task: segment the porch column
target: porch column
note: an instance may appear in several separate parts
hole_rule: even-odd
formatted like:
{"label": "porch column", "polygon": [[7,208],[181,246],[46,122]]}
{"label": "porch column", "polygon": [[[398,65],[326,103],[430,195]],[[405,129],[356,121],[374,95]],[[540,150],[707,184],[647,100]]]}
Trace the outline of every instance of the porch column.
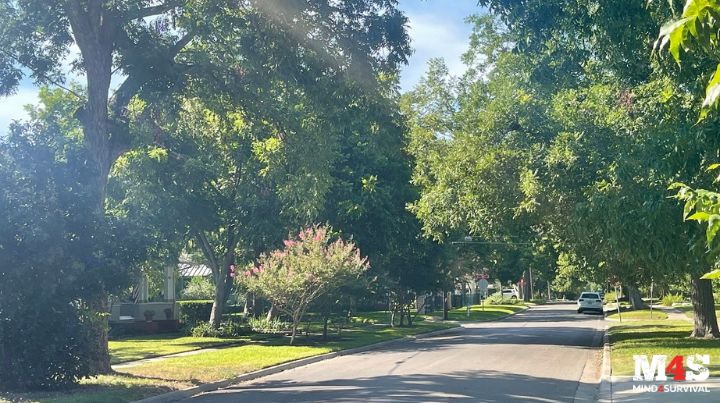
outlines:
{"label": "porch column", "polygon": [[172,266],[169,265],[165,267],[165,300],[171,302],[176,300],[176,269]]}

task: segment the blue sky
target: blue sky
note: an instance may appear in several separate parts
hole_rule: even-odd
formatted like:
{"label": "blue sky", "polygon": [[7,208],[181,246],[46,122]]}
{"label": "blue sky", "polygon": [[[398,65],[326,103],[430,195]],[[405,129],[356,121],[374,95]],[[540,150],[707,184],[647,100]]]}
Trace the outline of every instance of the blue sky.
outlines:
{"label": "blue sky", "polygon": [[[401,88],[405,91],[411,89],[418,82],[425,70],[428,60],[435,57],[441,57],[445,59],[451,73],[460,75],[464,70],[460,58],[466,49],[471,27],[463,21],[469,15],[481,12],[481,8],[477,4],[477,0],[399,0],[399,6],[409,18],[409,31],[414,52],[409,61],[408,65],[403,68],[401,79]],[[0,98],[0,135],[6,133],[10,120],[27,118],[27,114],[24,110],[23,105],[37,103],[37,90],[30,81],[25,80],[15,95],[8,97]]]}

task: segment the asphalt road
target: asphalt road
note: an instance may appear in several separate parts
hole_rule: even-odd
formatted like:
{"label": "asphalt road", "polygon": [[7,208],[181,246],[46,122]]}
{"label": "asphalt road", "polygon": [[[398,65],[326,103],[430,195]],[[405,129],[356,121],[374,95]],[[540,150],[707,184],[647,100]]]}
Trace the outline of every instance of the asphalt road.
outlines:
{"label": "asphalt road", "polygon": [[401,341],[377,350],[340,357],[294,369],[217,391],[196,396],[189,400],[194,403],[227,402],[275,402],[360,401],[425,402],[458,400],[488,402],[595,402],[600,373],[602,315],[577,314],[573,304],[539,306],[502,321],[466,325],[455,333],[412,341]]}

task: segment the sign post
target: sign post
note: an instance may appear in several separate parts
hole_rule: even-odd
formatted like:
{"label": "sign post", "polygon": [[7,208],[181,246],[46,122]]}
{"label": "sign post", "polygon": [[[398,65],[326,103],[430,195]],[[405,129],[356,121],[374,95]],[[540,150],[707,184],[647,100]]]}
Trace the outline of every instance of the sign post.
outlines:
{"label": "sign post", "polygon": [[482,278],[477,282],[477,288],[480,294],[482,295],[481,302],[482,311],[484,311],[484,300],[487,294],[487,290],[489,284],[487,280],[487,274],[483,274]]}

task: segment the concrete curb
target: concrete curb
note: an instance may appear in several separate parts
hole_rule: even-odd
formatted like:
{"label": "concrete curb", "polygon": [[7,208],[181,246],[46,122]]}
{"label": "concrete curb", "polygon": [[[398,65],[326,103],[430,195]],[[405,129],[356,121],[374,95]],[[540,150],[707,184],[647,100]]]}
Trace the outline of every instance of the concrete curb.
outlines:
{"label": "concrete curb", "polygon": [[307,365],[345,355],[359,353],[377,349],[398,342],[421,339],[431,337],[447,334],[463,330],[463,326],[457,326],[451,328],[413,335],[372,344],[355,348],[328,353],[288,362],[245,374],[225,380],[200,385],[151,397],[134,402],[137,403],[166,403],[179,401],[191,397],[200,393],[209,392],[228,387],[234,384],[248,381],[285,371],[291,369]]}
{"label": "concrete curb", "polygon": [[604,345],[603,350],[603,356],[601,380],[598,401],[604,403],[612,403],[613,400],[612,395],[612,376],[611,353],[611,348],[607,331],[609,326],[605,322],[603,340]]}

